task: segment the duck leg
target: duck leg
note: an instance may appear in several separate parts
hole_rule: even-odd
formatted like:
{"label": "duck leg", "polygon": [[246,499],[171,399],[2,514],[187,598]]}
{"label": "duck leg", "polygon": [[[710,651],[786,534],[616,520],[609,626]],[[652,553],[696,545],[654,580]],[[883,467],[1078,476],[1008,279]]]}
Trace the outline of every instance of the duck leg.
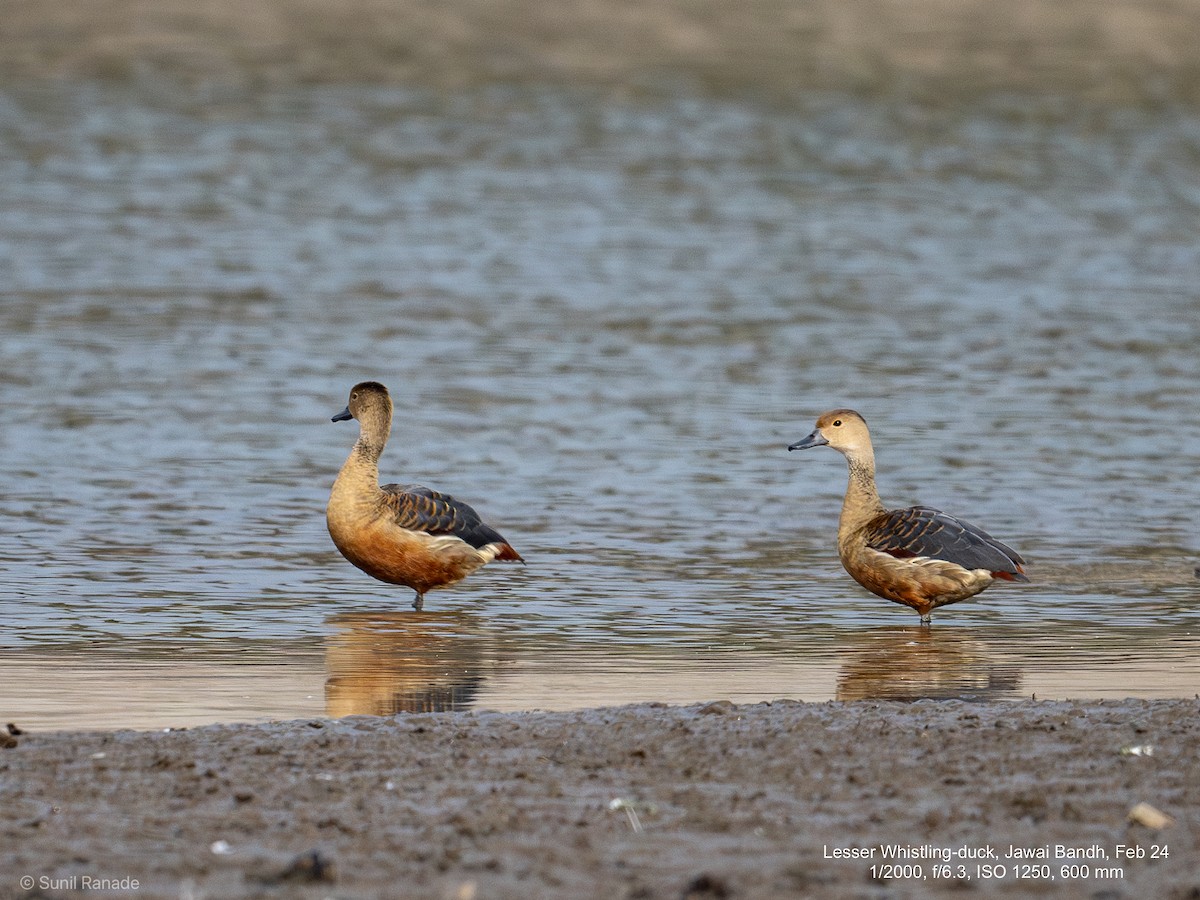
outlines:
{"label": "duck leg", "polygon": [[423,594],[420,592],[416,592],[412,605],[413,609],[417,611],[423,611]]}

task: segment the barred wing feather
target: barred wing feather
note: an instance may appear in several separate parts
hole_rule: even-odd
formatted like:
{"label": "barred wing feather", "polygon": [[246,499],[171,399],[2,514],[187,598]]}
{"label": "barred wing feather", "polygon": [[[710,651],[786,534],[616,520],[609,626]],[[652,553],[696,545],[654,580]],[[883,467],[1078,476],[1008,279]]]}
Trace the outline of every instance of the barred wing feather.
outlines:
{"label": "barred wing feather", "polygon": [[934,508],[917,506],[911,508],[888,511],[871,522],[866,529],[867,547],[900,558],[926,557],[947,561],[971,570],[982,569],[1009,580],[1027,581],[1022,568],[1024,560],[1013,550],[978,528]]}
{"label": "barred wing feather", "polygon": [[497,531],[484,523],[473,508],[445,493],[416,484],[389,484],[381,486],[387,504],[397,525],[405,529],[437,535],[454,535],[477,549],[489,544],[508,544]]}

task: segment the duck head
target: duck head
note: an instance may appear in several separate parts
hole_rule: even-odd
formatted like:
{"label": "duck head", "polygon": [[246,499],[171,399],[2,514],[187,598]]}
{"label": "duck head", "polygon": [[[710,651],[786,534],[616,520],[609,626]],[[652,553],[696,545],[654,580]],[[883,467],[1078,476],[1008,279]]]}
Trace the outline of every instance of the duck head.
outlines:
{"label": "duck head", "polygon": [[837,409],[826,412],[819,417],[813,431],[800,441],[789,445],[788,450],[803,450],[821,446],[829,446],[847,455],[853,455],[870,448],[870,437],[866,422],[858,412],[850,409]]}

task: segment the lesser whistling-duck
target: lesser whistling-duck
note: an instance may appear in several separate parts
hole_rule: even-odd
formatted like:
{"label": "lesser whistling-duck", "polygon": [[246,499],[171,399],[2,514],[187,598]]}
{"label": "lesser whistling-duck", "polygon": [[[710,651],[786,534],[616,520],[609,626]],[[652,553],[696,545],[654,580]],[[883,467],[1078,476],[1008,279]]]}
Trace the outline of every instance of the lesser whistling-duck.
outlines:
{"label": "lesser whistling-duck", "polygon": [[866,422],[857,411],[839,409],[821,414],[812,433],[788,447],[789,451],[828,445],[845,455],[850,473],[838,529],[838,553],[846,570],[861,586],[886,599],[909,606],[920,614],[922,624],[928,624],[933,609],[974,596],[999,580],[1027,583],[1021,556],[980,529],[936,509],[920,506],[888,511],[881,503],[876,487],[874,454]]}
{"label": "lesser whistling-duck", "polygon": [[381,581],[407,586],[417,592],[412,606],[420,611],[426,591],[456,583],[492,560],[524,561],[520,555],[499,533],[484,523],[474,509],[446,494],[418,485],[378,484],[378,461],[390,434],[394,406],[386,387],[376,382],[363,382],[352,388],[347,407],[331,419],[335,422],[356,419],[360,425],[360,435],[334,483],[327,509],[327,527],[336,547],[351,563]]}

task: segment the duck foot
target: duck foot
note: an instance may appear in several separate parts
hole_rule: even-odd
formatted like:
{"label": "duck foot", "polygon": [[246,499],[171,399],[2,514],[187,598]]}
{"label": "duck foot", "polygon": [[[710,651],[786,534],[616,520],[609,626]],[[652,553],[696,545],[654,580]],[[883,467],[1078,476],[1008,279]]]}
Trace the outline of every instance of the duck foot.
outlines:
{"label": "duck foot", "polygon": [[920,624],[927,627],[930,626],[932,621],[930,613],[925,613],[920,616]]}

